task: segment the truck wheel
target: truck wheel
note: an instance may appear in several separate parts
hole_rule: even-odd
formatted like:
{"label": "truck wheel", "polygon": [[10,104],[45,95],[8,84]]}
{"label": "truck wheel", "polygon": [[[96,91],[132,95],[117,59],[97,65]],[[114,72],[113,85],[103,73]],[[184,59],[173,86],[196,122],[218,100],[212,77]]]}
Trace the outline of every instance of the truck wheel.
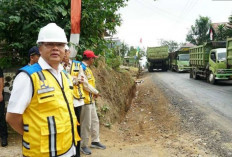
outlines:
{"label": "truck wheel", "polygon": [[148,67],[148,71],[151,72],[153,72],[153,67]]}
{"label": "truck wheel", "polygon": [[176,72],[179,73],[180,73],[179,67],[177,65],[177,69]]}
{"label": "truck wheel", "polygon": [[175,71],[172,65],[171,70],[173,73]]}
{"label": "truck wheel", "polygon": [[192,73],[193,77],[193,79],[197,80],[198,78],[197,73],[195,68],[193,71],[193,75]]}
{"label": "truck wheel", "polygon": [[165,72],[169,69],[165,67],[165,68],[162,69],[162,71],[166,71]]}
{"label": "truck wheel", "polygon": [[193,72],[191,68],[190,71],[190,78],[193,78]]}
{"label": "truck wheel", "polygon": [[208,77],[208,82],[211,84],[216,84],[216,82],[215,75],[211,72],[209,76]]}

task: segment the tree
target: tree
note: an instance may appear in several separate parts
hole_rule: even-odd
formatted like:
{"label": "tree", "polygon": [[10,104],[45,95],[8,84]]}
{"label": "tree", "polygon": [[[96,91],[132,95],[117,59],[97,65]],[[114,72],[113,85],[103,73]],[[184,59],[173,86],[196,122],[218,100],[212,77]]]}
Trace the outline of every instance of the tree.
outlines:
{"label": "tree", "polygon": [[4,45],[4,49],[9,52],[13,52],[12,56],[8,56],[8,58],[13,58],[11,57],[19,56],[17,60],[12,61],[14,65],[17,64],[21,65],[26,63],[27,53],[29,49],[36,44],[38,33],[40,28],[44,26],[50,22],[55,22],[67,31],[70,26],[69,23],[69,18],[66,18],[70,9],[69,0],[59,1],[49,1],[45,2],[41,0],[38,1],[34,0],[27,1],[19,0],[2,0],[0,3],[0,41],[3,41]]}
{"label": "tree", "polygon": [[128,52],[127,56],[134,57],[136,55],[137,49],[132,46],[131,46]]}
{"label": "tree", "polygon": [[225,33],[227,37],[232,37],[232,16],[231,14],[229,18],[228,17],[229,23],[229,24],[231,27],[227,27],[226,29],[226,32]]}
{"label": "tree", "polygon": [[[0,41],[4,41],[6,50],[11,51],[14,49],[15,53],[19,53],[20,56],[23,57],[27,56],[28,49],[36,44],[38,33],[40,28],[51,22],[54,22],[65,30],[66,34],[69,40],[70,32],[70,0],[54,0],[50,1],[38,0],[31,0],[27,1],[21,0],[0,0]],[[80,37],[79,54],[83,52],[84,49],[90,49],[94,50],[97,54],[102,53],[106,48],[107,50],[106,42],[104,39],[104,33],[107,31],[112,34],[116,33],[116,26],[119,26],[121,22],[121,18],[119,13],[117,12],[119,8],[123,7],[127,4],[124,4],[129,0],[115,0],[111,1],[107,0],[83,0],[82,3],[81,31]]]}
{"label": "tree", "polygon": [[232,15],[230,15],[230,17],[228,19],[230,24],[232,24]]}
{"label": "tree", "polygon": [[208,17],[199,16],[199,19],[196,19],[194,27],[192,24],[191,29],[190,31],[189,31],[187,35],[186,40],[195,45],[200,45],[204,43],[205,42],[209,41],[210,37],[209,39],[209,34],[208,32],[210,28],[211,22],[210,18]]}
{"label": "tree", "polygon": [[224,24],[219,24],[221,25],[218,25],[216,37],[216,41],[225,41],[226,39],[226,28]]}
{"label": "tree", "polygon": [[167,45],[169,48],[169,52],[173,52],[177,50],[179,46],[178,42],[172,41],[174,40],[168,40],[170,41],[161,39],[160,42],[161,46],[163,46]]}
{"label": "tree", "polygon": [[128,52],[129,50],[129,48],[127,44],[123,42],[121,45],[120,54],[120,55],[123,59]]}
{"label": "tree", "polygon": [[139,60],[141,57],[145,56],[145,51],[143,49],[139,48],[140,47],[135,48],[132,46],[131,46],[128,52],[127,56],[134,57],[137,55],[137,58],[135,59]]}
{"label": "tree", "polygon": [[103,50],[107,48],[106,45],[104,38],[104,34],[106,31],[110,34],[112,35],[116,33],[116,26],[119,26],[121,23],[121,17],[119,13],[117,12],[119,8],[123,7],[127,4],[124,3],[128,1],[129,0],[115,0],[111,1],[107,0],[84,0],[82,4],[82,15],[81,22],[80,47],[83,51],[83,49],[90,48],[94,50],[98,54],[103,52]]}

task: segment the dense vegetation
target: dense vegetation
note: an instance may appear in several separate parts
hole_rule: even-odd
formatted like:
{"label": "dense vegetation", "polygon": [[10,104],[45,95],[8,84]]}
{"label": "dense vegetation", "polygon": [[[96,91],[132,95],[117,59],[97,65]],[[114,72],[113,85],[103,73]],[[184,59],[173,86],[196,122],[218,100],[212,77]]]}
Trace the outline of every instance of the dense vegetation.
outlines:
{"label": "dense vegetation", "polygon": [[[1,66],[9,66],[17,64],[21,65],[26,64],[26,59],[27,53],[30,48],[36,44],[38,33],[40,28],[51,22],[54,22],[65,30],[66,34],[69,40],[70,32],[70,6],[71,1],[67,0],[53,0],[49,1],[39,0],[30,0],[26,1],[22,0],[0,0],[0,38],[1,44],[5,51],[10,52],[3,58],[1,58]],[[118,9],[125,6],[128,0],[82,0],[82,6],[80,44],[78,48],[79,49],[77,57],[80,57],[84,49],[92,49],[98,54],[112,53],[111,56],[115,57],[114,53],[115,49],[110,49],[107,47],[106,40],[104,40],[104,33],[106,32],[111,35],[116,33],[116,26],[119,26],[121,23],[121,19]]]}
{"label": "dense vegetation", "polygon": [[228,19],[228,25],[230,25],[229,27],[225,24],[219,24],[217,30],[213,30],[213,39],[210,39],[210,31],[208,30],[212,29],[212,23],[209,17],[205,17],[201,16],[200,15],[198,19],[196,19],[195,24],[191,26],[191,30],[188,33],[185,40],[195,45],[199,45],[203,44],[203,43],[211,40],[218,41],[226,40],[226,38],[231,37],[232,37],[232,14]]}

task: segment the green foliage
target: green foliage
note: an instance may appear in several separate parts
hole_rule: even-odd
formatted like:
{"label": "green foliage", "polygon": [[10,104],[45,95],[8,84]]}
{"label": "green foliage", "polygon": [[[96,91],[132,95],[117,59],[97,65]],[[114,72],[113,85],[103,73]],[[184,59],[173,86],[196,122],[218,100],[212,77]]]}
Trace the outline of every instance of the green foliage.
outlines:
{"label": "green foliage", "polygon": [[128,51],[129,51],[129,47],[123,42],[121,46],[120,53],[120,55],[123,59]]}
{"label": "green foliage", "polygon": [[131,46],[128,52],[127,56],[133,57],[136,56],[137,51],[140,51],[138,53],[137,60],[138,60],[144,56],[145,56],[145,51],[143,51],[143,50],[139,48],[135,48],[132,46]]}
{"label": "green foliage", "polygon": [[168,41],[166,40],[161,39],[160,44],[161,42],[161,46],[163,46],[167,45],[169,48],[169,52],[173,52],[177,50],[180,44],[178,44],[178,42],[171,40]]}
{"label": "green foliage", "polygon": [[106,113],[109,111],[110,111],[110,107],[107,105],[105,105],[99,109],[99,107],[96,107],[98,117],[100,118],[98,119],[104,118]]}
{"label": "green foliage", "polygon": [[12,62],[12,58],[10,57],[4,57],[0,58],[0,67],[3,68],[4,67],[5,68],[9,68]]}
{"label": "green foliage", "polygon": [[80,49],[80,52],[83,52],[84,49],[93,49],[96,54],[100,54],[105,52],[109,50],[106,46],[107,42],[104,39],[104,35],[107,30],[109,34],[115,34],[116,32],[116,26],[120,26],[121,22],[121,17],[119,13],[117,12],[119,8],[124,7],[126,2],[129,0],[116,0],[112,1],[106,0],[84,0],[86,1],[82,1],[82,13],[81,24],[80,45],[84,45],[84,47]]}
{"label": "green foliage", "polygon": [[207,41],[209,41],[210,38],[208,33],[209,27],[210,29],[211,21],[209,17],[207,17],[199,16],[199,19],[196,19],[194,27],[192,24],[191,29],[190,31],[189,31],[187,35],[186,40],[195,45],[200,45]]}
{"label": "green foliage", "polygon": [[139,61],[144,55],[145,57],[145,51],[141,49],[140,49],[138,46],[136,50],[133,46],[131,46],[127,54],[127,56],[128,57],[124,58],[123,64],[127,66],[133,66],[135,67],[139,66]]}
{"label": "green foliage", "polygon": [[225,34],[227,35],[225,36],[231,38],[232,36],[232,28],[227,28]]}
{"label": "green foliage", "polygon": [[123,43],[118,42],[120,41],[114,41],[108,40],[108,47],[110,47],[110,48],[114,53],[116,55],[122,57],[120,58],[124,58],[124,57],[127,53],[129,50],[129,49],[128,45],[123,42]]}
{"label": "green foliage", "polygon": [[132,57],[136,56],[137,49],[132,46],[131,46],[127,55],[128,56]]}
{"label": "green foliage", "polygon": [[230,24],[232,24],[232,15],[230,15],[228,19]]}
{"label": "green foliage", "polygon": [[111,129],[112,125],[112,123],[108,122],[103,124],[105,125],[104,126],[110,129]]}
{"label": "green foliage", "polygon": [[[54,22],[65,30],[68,40],[70,36],[70,9],[71,1],[67,0],[54,0],[50,1],[38,0],[31,0],[27,1],[21,0],[0,0],[0,41],[4,41],[7,46],[5,48],[6,51],[12,51],[13,49],[19,54],[21,58],[26,58],[28,50],[35,45],[40,28],[51,22]],[[111,34],[116,34],[116,26],[119,26],[121,22],[121,18],[119,13],[117,12],[119,8],[123,7],[127,4],[124,4],[129,0],[115,0],[111,1],[107,0],[83,0],[82,3],[81,30],[80,39],[80,43],[78,47],[78,58],[82,56],[82,52],[86,49],[92,49],[96,54],[100,54],[105,53],[108,49],[106,45],[106,41],[104,39],[104,34],[107,30]],[[13,63],[16,64],[22,64],[20,63]]]}
{"label": "green foliage", "polygon": [[3,41],[5,44],[5,51],[15,52],[10,56],[7,57],[13,58],[17,53],[20,59],[16,60],[12,60],[11,64],[12,66],[19,65],[23,65],[27,59],[27,55],[28,51],[32,46],[36,45],[37,36],[40,28],[44,26],[50,22],[55,22],[62,27],[67,31],[67,26],[71,27],[67,23],[69,22],[69,18],[66,17],[67,13],[65,13],[71,10],[69,4],[64,1],[49,1],[45,2],[41,0],[35,1],[37,0],[22,1],[24,0],[2,0],[0,3],[0,22],[1,20],[0,27],[0,41]]}
{"label": "green foliage", "polygon": [[101,107],[101,111],[105,113],[110,110],[109,106],[107,105],[103,105],[105,106]]}
{"label": "green foliage", "polygon": [[113,69],[118,70],[120,65],[122,64],[122,61],[120,56],[115,55],[114,50],[112,49],[108,51],[107,50],[106,57],[106,61],[107,65],[111,67]]}
{"label": "green foliage", "polygon": [[226,34],[226,28],[224,24],[220,24],[217,29],[216,40],[217,41],[225,41],[227,37]]}
{"label": "green foliage", "polygon": [[[226,28],[225,35],[226,33],[226,36],[231,38],[232,36],[232,27],[229,27],[230,28]],[[232,15],[230,15],[228,19],[229,20],[229,24],[232,26]]]}

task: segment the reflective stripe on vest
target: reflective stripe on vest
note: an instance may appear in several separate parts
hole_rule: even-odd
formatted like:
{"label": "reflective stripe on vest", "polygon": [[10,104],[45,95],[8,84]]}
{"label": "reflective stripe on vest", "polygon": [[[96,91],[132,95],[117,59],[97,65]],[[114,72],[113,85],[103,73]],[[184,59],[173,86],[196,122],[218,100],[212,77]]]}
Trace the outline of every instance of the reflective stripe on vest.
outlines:
{"label": "reflective stripe on vest", "polygon": [[74,67],[74,72],[79,72],[79,68],[80,64],[76,62],[74,62],[75,66]]}
{"label": "reflective stripe on vest", "polygon": [[[88,82],[91,86],[95,88],[95,79],[91,70],[88,66],[84,72],[88,80]],[[84,89],[85,99],[84,100],[85,104],[92,104],[94,100],[93,99],[93,94],[85,90]]]}
{"label": "reflective stripe on vest", "polygon": [[25,132],[28,132],[29,130],[29,125],[25,124],[24,124],[23,128]]}
{"label": "reflective stripe on vest", "polygon": [[49,116],[51,117],[47,117],[49,132],[49,146],[50,152],[49,150],[50,154],[50,157],[55,157],[57,156],[56,143],[56,125],[55,121],[54,116]]}
{"label": "reflective stripe on vest", "polygon": [[[74,98],[79,100],[80,99],[84,99],[85,97],[83,89],[83,84],[77,84],[79,85],[74,85],[73,90]],[[73,60],[71,68],[71,76],[73,76],[78,77],[80,69],[81,63],[81,62]]]}
{"label": "reflective stripe on vest", "polygon": [[23,140],[22,141],[23,146],[27,149],[30,149],[30,144],[27,142]]}
{"label": "reflective stripe on vest", "polygon": [[69,88],[72,89],[73,89],[73,84],[68,75],[67,71],[65,70],[63,70],[63,71],[65,75],[68,80],[69,84]]}

